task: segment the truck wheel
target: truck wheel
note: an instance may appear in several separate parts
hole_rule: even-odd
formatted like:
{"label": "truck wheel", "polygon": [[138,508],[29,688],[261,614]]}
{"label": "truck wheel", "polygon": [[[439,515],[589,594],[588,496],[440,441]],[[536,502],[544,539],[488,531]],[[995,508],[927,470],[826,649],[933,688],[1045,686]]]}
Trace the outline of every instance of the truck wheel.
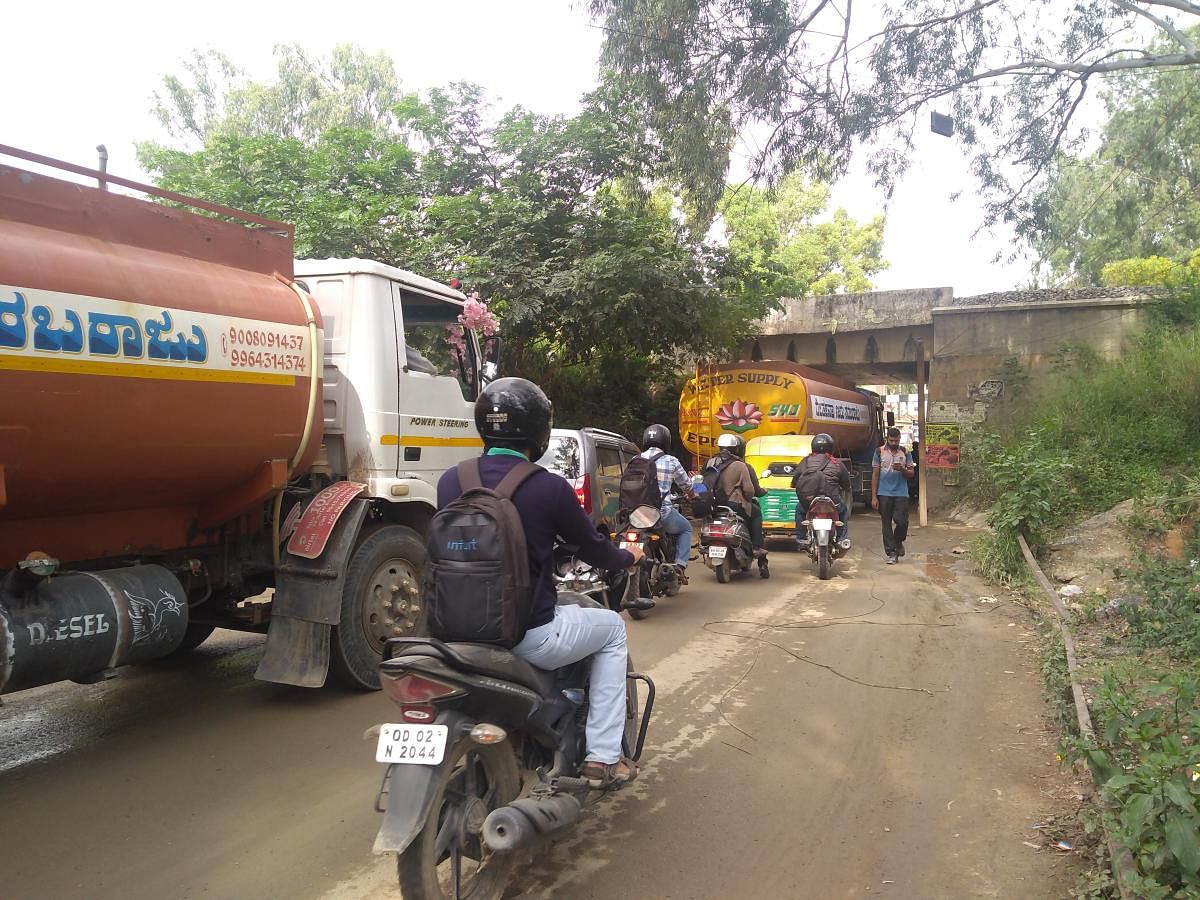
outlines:
{"label": "truck wheel", "polygon": [[419,634],[426,628],[426,611],[421,591],[420,575],[426,556],[424,542],[412,528],[396,525],[384,525],[362,535],[349,563],[342,599],[340,624],[333,628],[331,638],[331,674],[339,684],[355,690],[378,690],[380,686],[378,668],[384,643],[389,638]]}

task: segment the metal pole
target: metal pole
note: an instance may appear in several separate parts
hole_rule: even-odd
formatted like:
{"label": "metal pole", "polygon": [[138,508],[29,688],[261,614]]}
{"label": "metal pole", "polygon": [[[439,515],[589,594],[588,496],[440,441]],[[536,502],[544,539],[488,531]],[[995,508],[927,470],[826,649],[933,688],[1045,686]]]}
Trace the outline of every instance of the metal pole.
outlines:
{"label": "metal pole", "polygon": [[99,157],[99,166],[98,170],[100,174],[98,181],[98,185],[101,190],[108,190],[107,183],[106,174],[109,155],[105,145],[101,144],[96,147]]}
{"label": "metal pole", "polygon": [[926,429],[926,367],[924,341],[916,341],[916,367],[917,389],[918,433],[922,448],[918,468],[918,490],[919,526],[924,527],[928,524],[927,481],[925,458],[927,446]]}

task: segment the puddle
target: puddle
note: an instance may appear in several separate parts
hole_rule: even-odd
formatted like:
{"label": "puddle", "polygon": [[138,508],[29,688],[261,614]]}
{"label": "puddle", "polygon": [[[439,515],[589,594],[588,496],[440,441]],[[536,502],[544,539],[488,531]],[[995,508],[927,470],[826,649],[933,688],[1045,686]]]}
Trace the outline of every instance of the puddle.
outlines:
{"label": "puddle", "polygon": [[947,566],[933,561],[924,563],[924,574],[940,587],[945,587],[957,580],[957,575]]}

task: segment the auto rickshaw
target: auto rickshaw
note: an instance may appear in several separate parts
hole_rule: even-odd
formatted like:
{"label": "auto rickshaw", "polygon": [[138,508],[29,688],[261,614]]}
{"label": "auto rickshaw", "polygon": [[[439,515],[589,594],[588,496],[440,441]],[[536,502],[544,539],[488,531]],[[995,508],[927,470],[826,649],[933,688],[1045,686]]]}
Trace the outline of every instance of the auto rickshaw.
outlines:
{"label": "auto rickshaw", "polygon": [[758,477],[760,486],[768,492],[757,500],[763,513],[764,537],[794,538],[797,497],[791,485],[792,476],[801,462],[811,451],[812,435],[776,435],[756,437],[747,442],[745,460]]}

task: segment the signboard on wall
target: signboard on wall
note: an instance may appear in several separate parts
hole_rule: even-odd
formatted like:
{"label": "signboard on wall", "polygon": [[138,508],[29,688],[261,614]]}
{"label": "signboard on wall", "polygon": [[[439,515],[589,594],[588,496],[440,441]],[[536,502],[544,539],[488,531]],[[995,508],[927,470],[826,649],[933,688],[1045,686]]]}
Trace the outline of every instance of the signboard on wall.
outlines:
{"label": "signboard on wall", "polygon": [[921,463],[930,469],[955,469],[959,466],[961,434],[960,425],[956,423],[936,423],[928,422],[921,450]]}

